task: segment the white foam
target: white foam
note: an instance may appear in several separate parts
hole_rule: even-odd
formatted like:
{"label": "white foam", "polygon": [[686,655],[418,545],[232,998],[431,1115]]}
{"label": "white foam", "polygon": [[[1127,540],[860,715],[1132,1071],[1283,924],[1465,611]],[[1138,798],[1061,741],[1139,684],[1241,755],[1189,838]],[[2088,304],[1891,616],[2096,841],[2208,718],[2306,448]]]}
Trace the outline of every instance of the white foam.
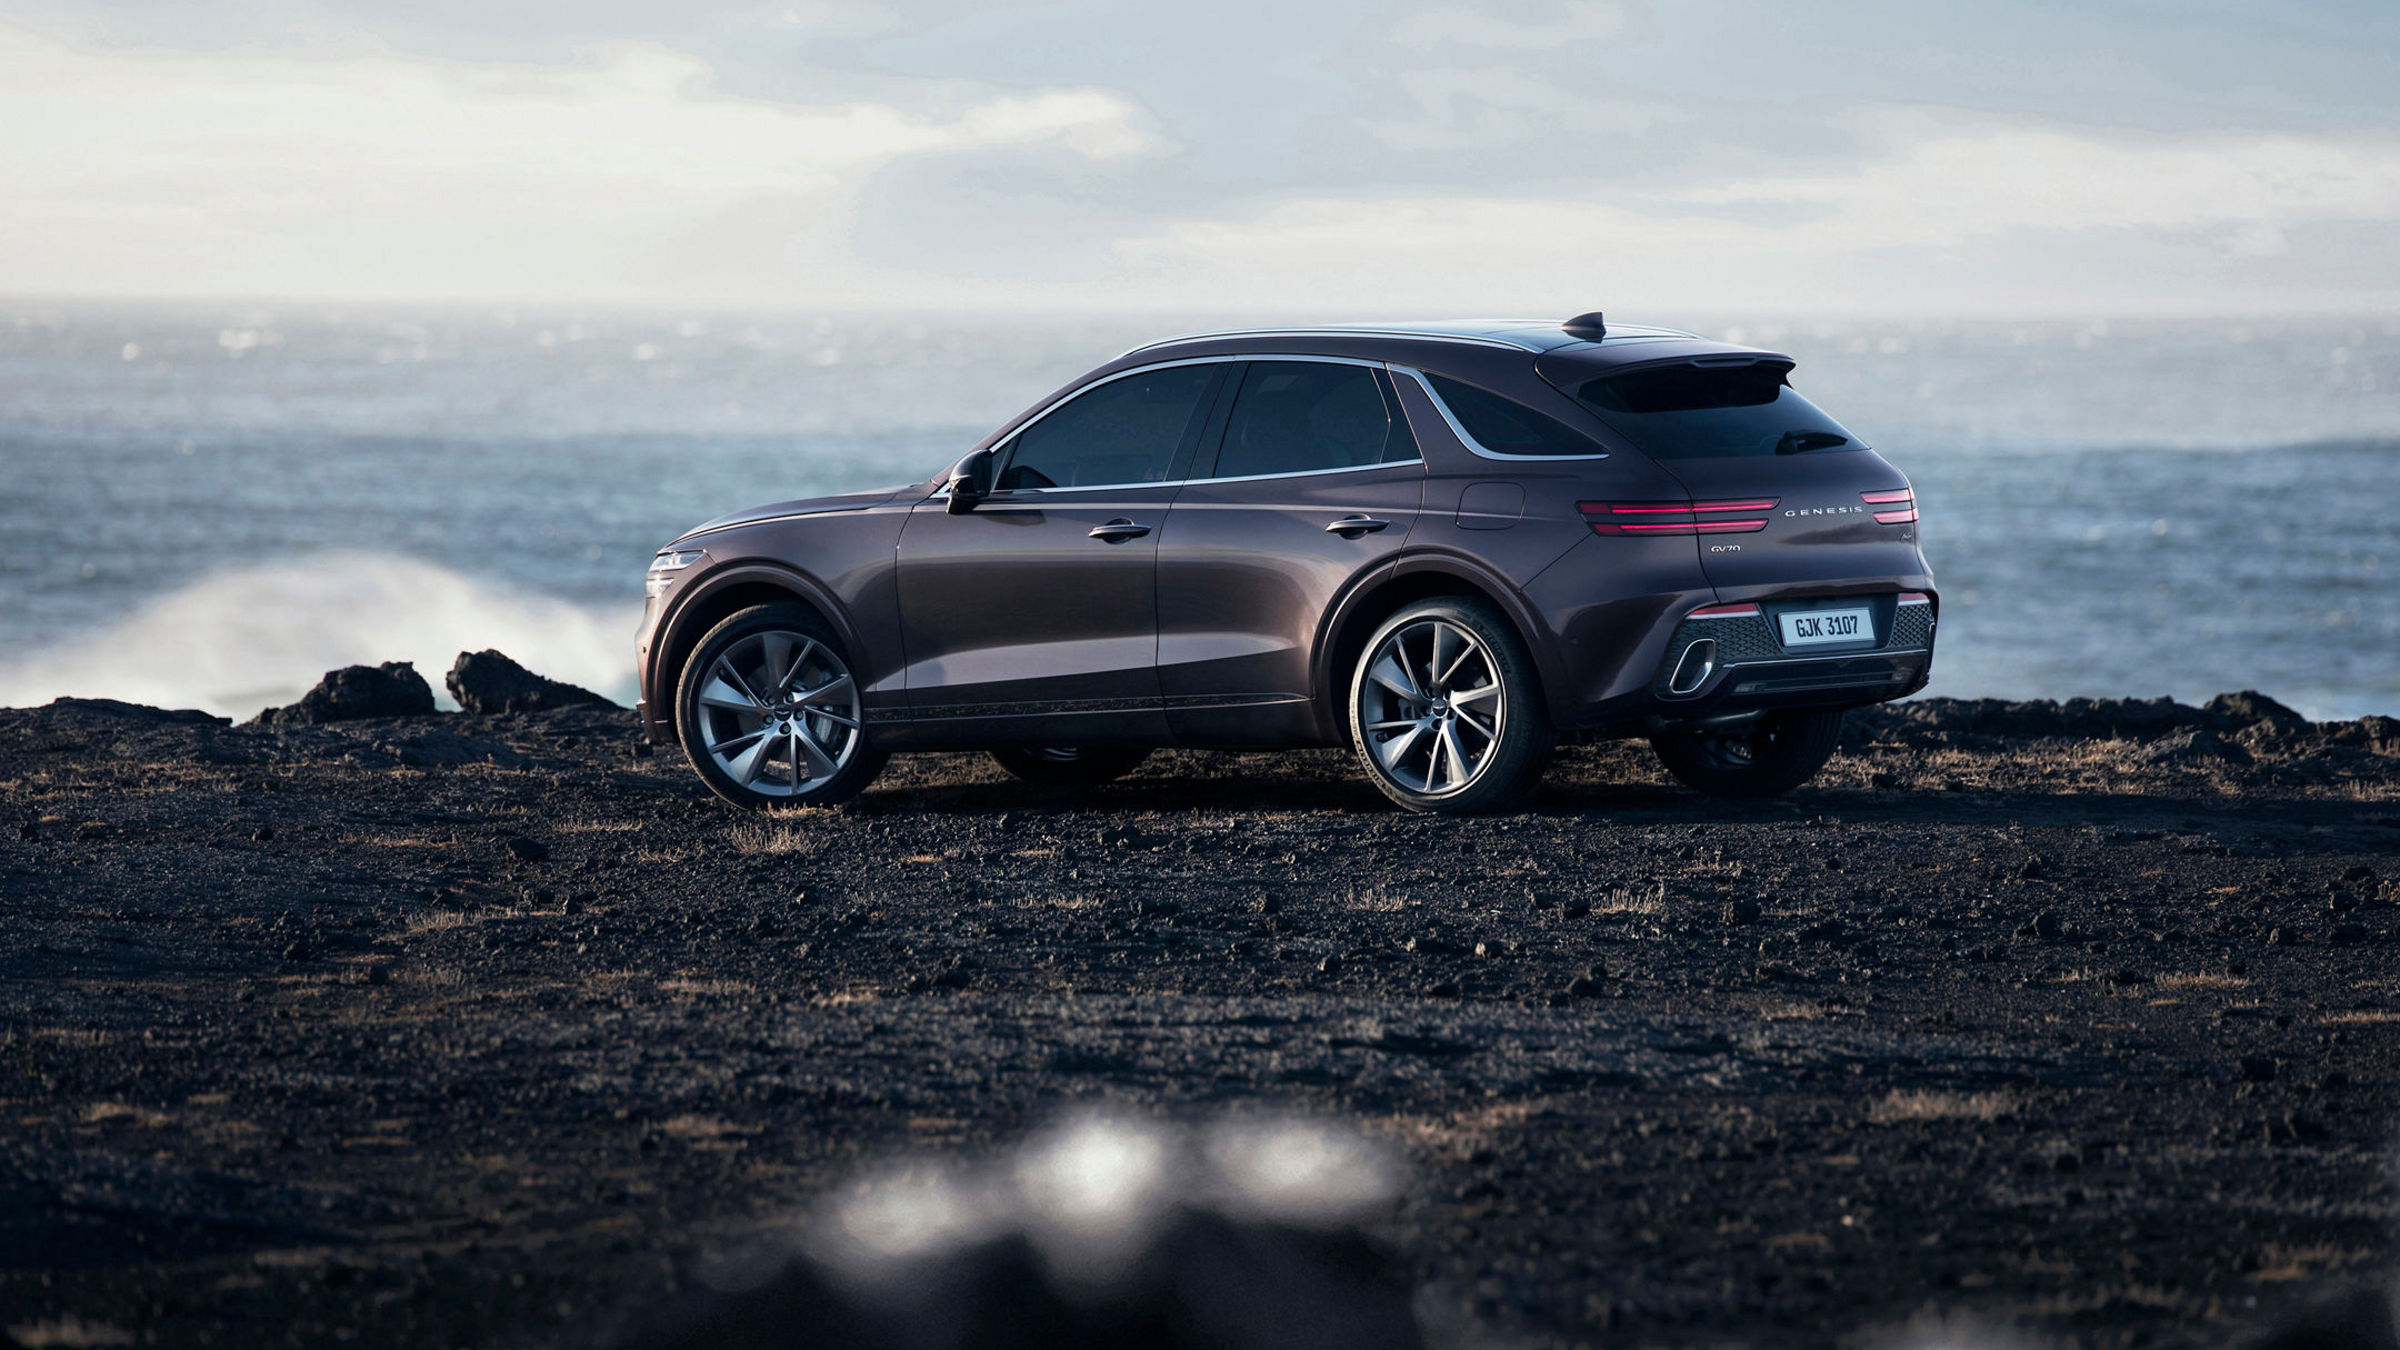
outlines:
{"label": "white foam", "polygon": [[633,641],[639,605],[591,607],[495,585],[419,559],[363,552],[329,552],[276,563],[221,570],[147,603],[115,622],[0,667],[0,706],[31,706],[64,695],[108,698],[247,718],[267,706],[291,703],[334,667],[400,660],[413,662],[448,708],[442,677],[460,652],[496,648],[534,672],[587,687],[629,705],[634,698]]}

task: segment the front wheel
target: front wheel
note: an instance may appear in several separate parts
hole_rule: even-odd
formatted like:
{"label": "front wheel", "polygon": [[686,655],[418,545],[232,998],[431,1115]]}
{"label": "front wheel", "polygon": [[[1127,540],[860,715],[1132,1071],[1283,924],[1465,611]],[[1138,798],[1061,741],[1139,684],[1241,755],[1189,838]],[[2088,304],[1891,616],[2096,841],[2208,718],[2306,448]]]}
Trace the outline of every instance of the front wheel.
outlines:
{"label": "front wheel", "polygon": [[887,758],[865,742],[861,695],[847,657],[837,639],[817,616],[798,605],[772,604],[746,608],[721,621],[701,641],[681,673],[676,702],[679,737],[703,782],[723,799],[743,807],[831,805],[853,798],[879,773]]}
{"label": "front wheel", "polygon": [[1152,751],[1145,748],[1040,747],[995,749],[990,753],[1001,768],[1018,779],[1046,786],[1073,787],[1099,786],[1124,776],[1145,761]]}
{"label": "front wheel", "polygon": [[1469,599],[1439,598],[1408,606],[1384,622],[1369,639],[1351,675],[1349,698],[1352,739],[1368,776],[1385,795],[1403,807],[1420,812],[1464,813],[1502,809],[1518,801],[1531,786],[1556,739],[1540,701],[1533,664],[1511,625],[1487,606]]}
{"label": "front wheel", "polygon": [[1751,722],[1718,731],[1679,732],[1654,736],[1650,743],[1671,774],[1689,786],[1708,795],[1736,798],[1768,798],[1788,791],[1812,779],[1831,756],[1838,742],[1844,712],[1803,710],[1768,714]]}

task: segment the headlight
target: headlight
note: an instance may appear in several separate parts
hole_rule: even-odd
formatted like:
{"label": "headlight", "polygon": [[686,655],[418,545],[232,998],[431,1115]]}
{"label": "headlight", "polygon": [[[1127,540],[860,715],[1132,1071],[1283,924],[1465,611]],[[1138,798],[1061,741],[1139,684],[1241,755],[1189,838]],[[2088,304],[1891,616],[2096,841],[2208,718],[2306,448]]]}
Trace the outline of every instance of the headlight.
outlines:
{"label": "headlight", "polygon": [[696,550],[663,551],[655,556],[648,570],[645,582],[646,596],[657,599],[672,584],[675,574],[694,565],[706,556],[704,551]]}

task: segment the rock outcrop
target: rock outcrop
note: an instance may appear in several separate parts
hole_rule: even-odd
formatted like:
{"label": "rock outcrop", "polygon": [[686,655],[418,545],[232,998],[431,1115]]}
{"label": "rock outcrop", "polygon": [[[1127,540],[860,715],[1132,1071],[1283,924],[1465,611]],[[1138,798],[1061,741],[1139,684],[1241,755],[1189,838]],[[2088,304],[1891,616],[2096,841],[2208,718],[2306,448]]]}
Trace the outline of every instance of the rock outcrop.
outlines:
{"label": "rock outcrop", "polygon": [[464,713],[476,714],[519,713],[589,705],[615,707],[612,701],[592,691],[533,673],[496,649],[460,654],[446,678],[447,688]]}
{"label": "rock outcrop", "polygon": [[317,724],[355,720],[430,715],[436,711],[431,688],[409,662],[387,662],[377,666],[351,666],[328,672],[317,686],[292,705],[262,710],[256,721],[268,724]]}

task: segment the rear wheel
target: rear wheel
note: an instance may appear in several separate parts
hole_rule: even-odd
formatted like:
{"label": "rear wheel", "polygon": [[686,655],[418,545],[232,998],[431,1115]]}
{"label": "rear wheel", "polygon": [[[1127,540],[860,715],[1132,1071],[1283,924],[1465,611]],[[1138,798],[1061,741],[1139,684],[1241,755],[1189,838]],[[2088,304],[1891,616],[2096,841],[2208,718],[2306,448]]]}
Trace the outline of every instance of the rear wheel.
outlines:
{"label": "rear wheel", "polygon": [[820,618],[796,604],[751,606],[724,619],[703,638],[680,675],[676,706],[679,737],[704,783],[725,800],[747,808],[835,804],[855,796],[881,771],[887,757],[865,742],[861,696],[845,651]]}
{"label": "rear wheel", "polygon": [[1683,783],[1709,795],[1737,798],[1764,798],[1780,795],[1812,779],[1836,749],[1843,718],[1842,711],[1801,710],[1772,713],[1748,723],[1718,731],[1683,732],[1653,736],[1651,743],[1666,767]]}
{"label": "rear wheel", "polygon": [[1039,747],[995,749],[991,755],[1005,771],[1017,778],[1046,786],[1095,786],[1116,780],[1140,765],[1152,752],[1146,748]]}
{"label": "rear wheel", "polygon": [[1411,605],[1388,619],[1369,639],[1351,677],[1349,700],[1352,739],[1368,776],[1385,795],[1410,810],[1462,814],[1505,808],[1521,798],[1537,776],[1556,738],[1540,704],[1533,664],[1511,626],[1483,603],[1443,597]]}

